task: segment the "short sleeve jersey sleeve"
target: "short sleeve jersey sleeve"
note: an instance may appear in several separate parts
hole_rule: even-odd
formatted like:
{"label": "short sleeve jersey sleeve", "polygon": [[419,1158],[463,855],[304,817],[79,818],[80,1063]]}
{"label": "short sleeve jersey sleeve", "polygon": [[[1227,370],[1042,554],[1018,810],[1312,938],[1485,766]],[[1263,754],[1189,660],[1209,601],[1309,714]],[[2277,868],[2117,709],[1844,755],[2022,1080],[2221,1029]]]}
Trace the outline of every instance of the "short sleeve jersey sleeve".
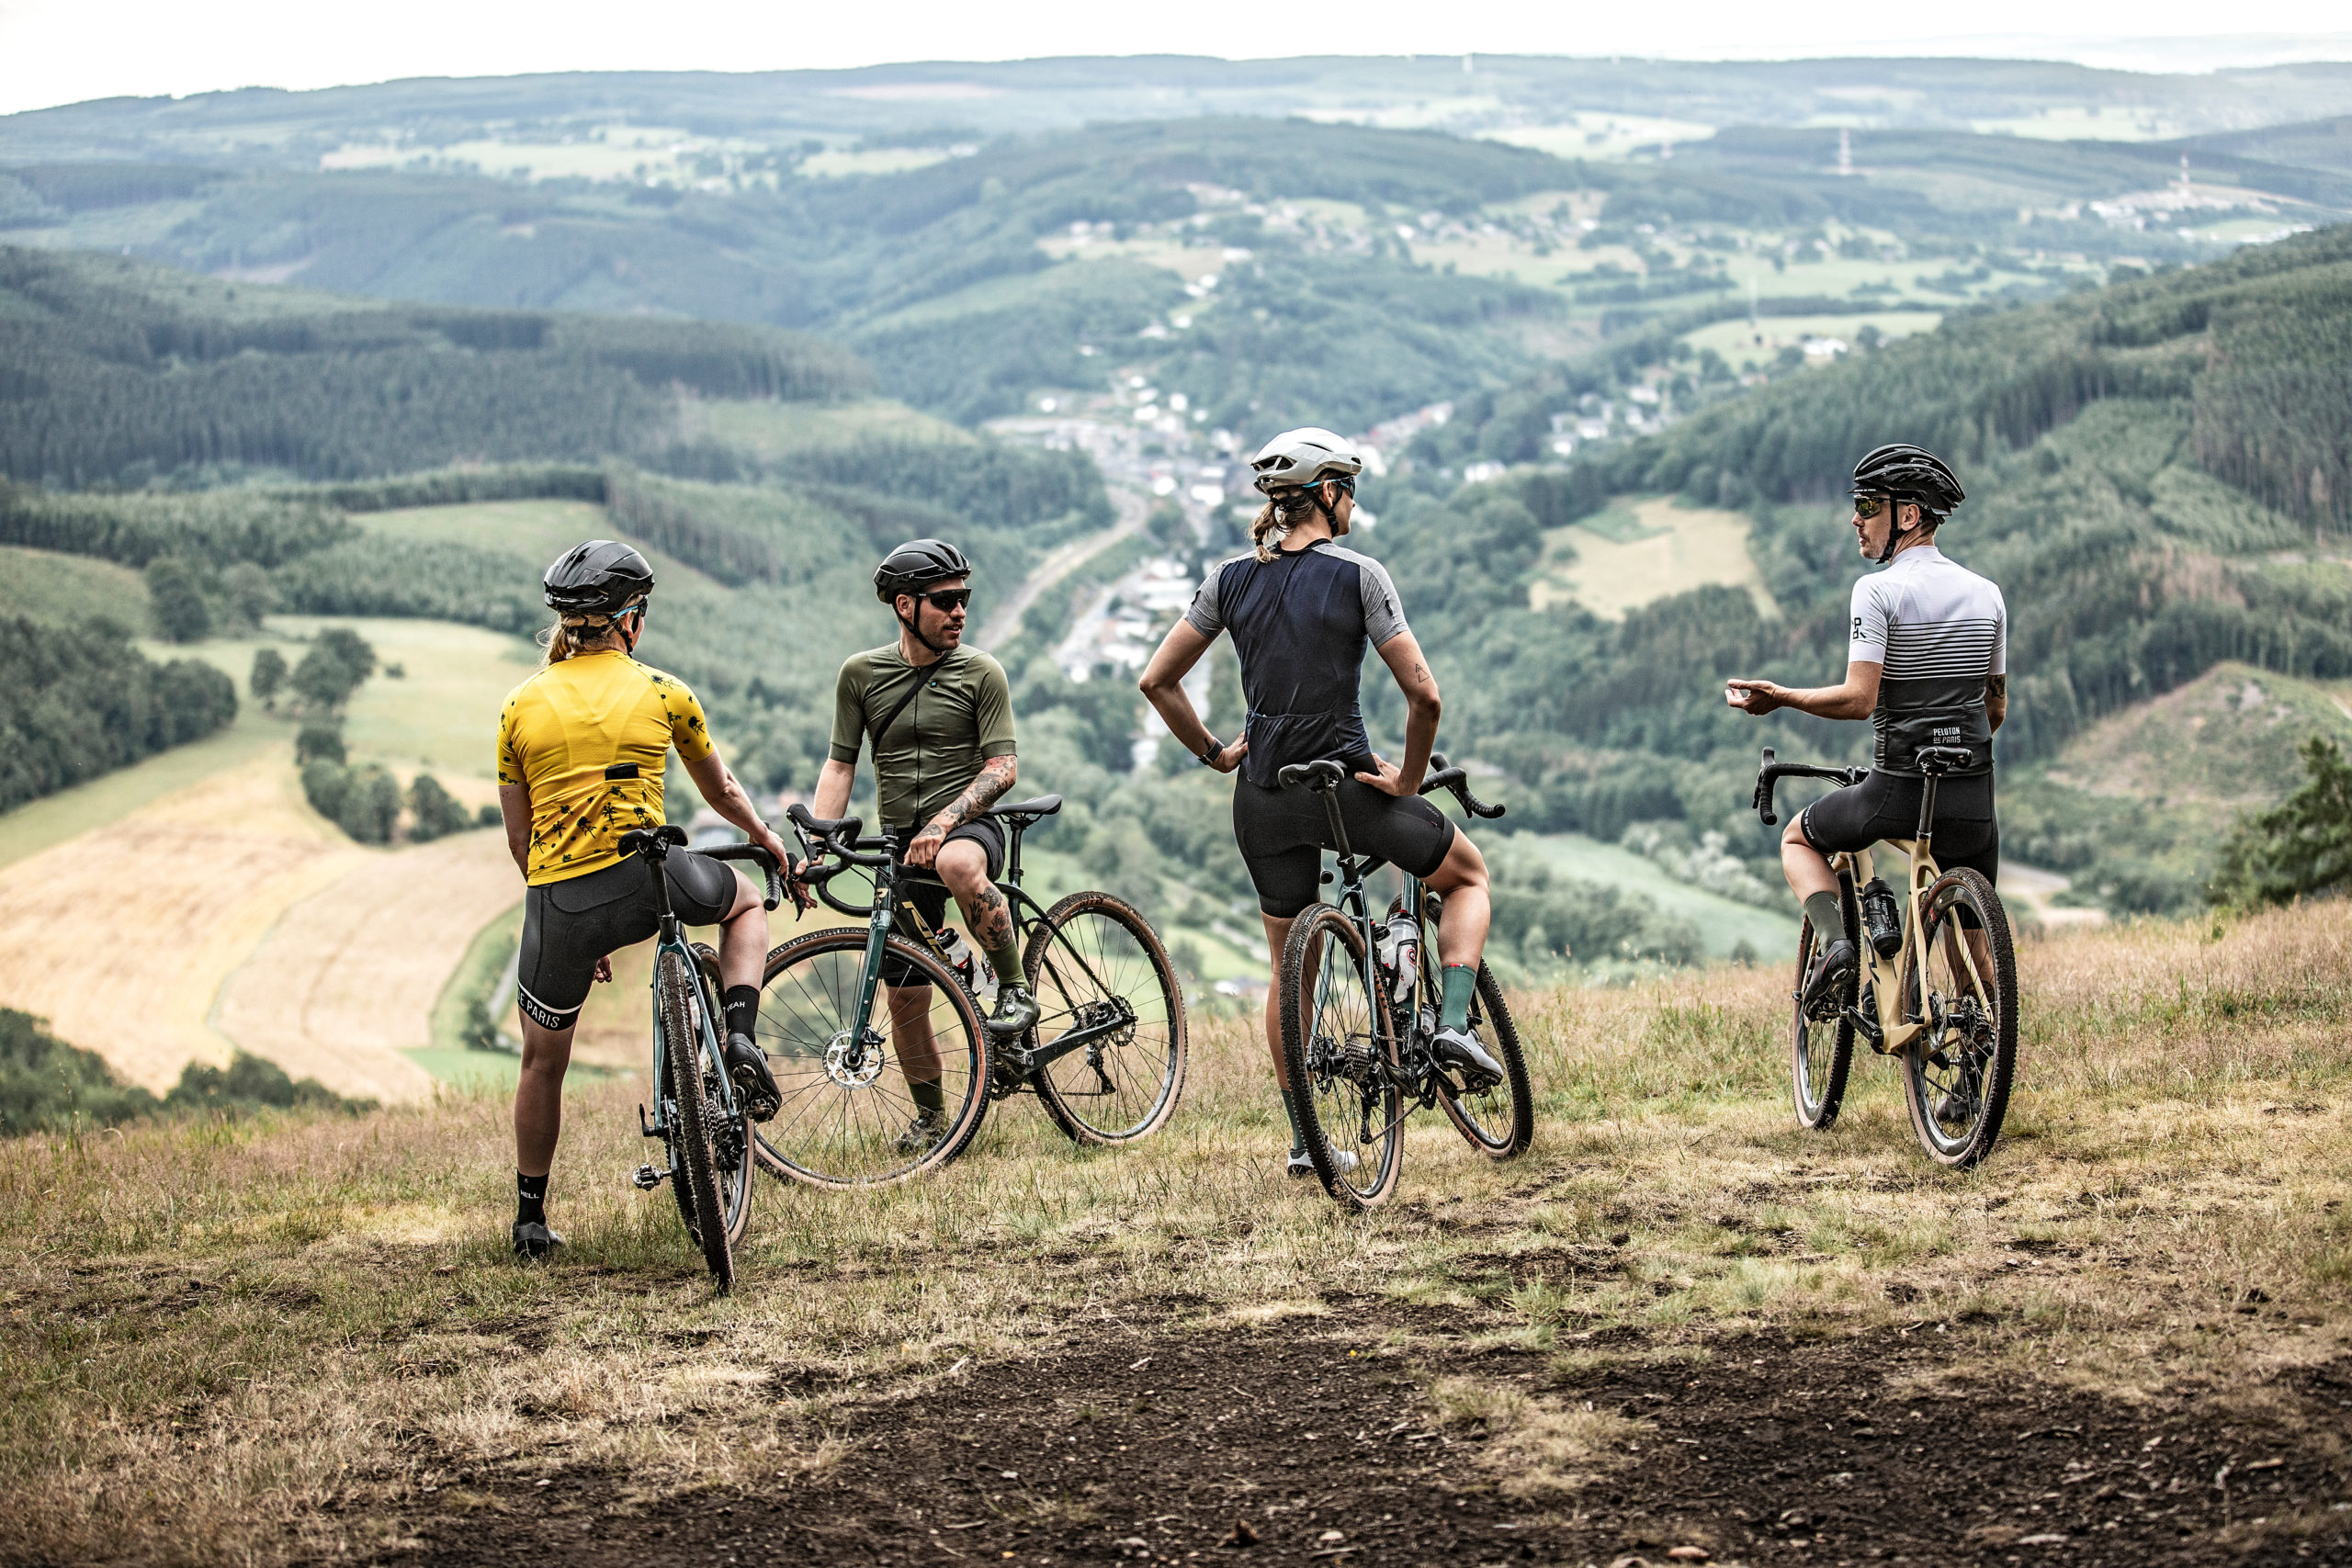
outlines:
{"label": "short sleeve jersey sleeve", "polygon": [[834,713],[828,753],[831,761],[853,765],[857,762],[865,738],[865,717],[863,702],[870,682],[870,666],[865,656],[857,655],[844,660],[837,674]]}
{"label": "short sleeve jersey sleeve", "polygon": [[1221,584],[1227,562],[1209,569],[1183,618],[1205,637],[1213,639],[1225,626],[1220,600]]}
{"label": "short sleeve jersey sleeve", "polygon": [[509,696],[503,709],[496,744],[495,776],[499,786],[514,786],[526,784],[527,777],[521,751],[517,717],[522,694],[519,689]]}
{"label": "short sleeve jersey sleeve", "polygon": [[699,761],[714,750],[704,711],[693,692],[682,682],[665,674],[653,673],[651,678],[668,721],[673,743],[684,761]]}
{"label": "short sleeve jersey sleeve", "polygon": [[1891,617],[1883,574],[1861,577],[1853,587],[1849,606],[1849,662],[1885,663]]}
{"label": "short sleeve jersey sleeve", "polygon": [[1367,558],[1360,558],[1359,564],[1363,615],[1366,634],[1372,648],[1378,649],[1409,629],[1393,580],[1380,562]]}
{"label": "short sleeve jersey sleeve", "polygon": [[1001,664],[992,658],[984,656],[975,692],[975,714],[977,724],[977,743],[983,761],[1016,754],[1016,734],[1008,679]]}
{"label": "short sleeve jersey sleeve", "polygon": [[2007,672],[2007,620],[2005,598],[1996,586],[1994,592],[1997,612],[1996,637],[1989,673],[1996,676],[2005,676]]}

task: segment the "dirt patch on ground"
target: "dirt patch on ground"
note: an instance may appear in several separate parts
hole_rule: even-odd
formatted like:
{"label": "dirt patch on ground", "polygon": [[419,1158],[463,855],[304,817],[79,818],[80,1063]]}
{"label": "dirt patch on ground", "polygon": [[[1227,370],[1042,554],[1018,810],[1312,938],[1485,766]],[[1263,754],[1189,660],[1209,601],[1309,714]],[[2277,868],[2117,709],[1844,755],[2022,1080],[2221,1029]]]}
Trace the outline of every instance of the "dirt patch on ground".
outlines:
{"label": "dirt patch on ground", "polygon": [[[1627,1558],[1782,1563],[2187,1564],[2344,1562],[2352,1551],[2346,1438],[2352,1436],[2352,1371],[2302,1370],[2214,1403],[2190,1394],[2132,1404],[2054,1383],[2019,1385],[1971,1375],[1973,1334],[1921,1328],[1828,1344],[1769,1336],[1668,1342],[1619,1331],[1547,1355],[1421,1338],[1437,1325],[1335,1304],[1331,1315],[1156,1333],[1073,1327],[1067,1353],[963,1370],[807,1419],[803,1437],[819,1461],[764,1493],[706,1493],[635,1507],[616,1503],[626,1477],[575,1473],[531,1480],[452,1476],[443,1493],[412,1497],[401,1562],[503,1563],[554,1547],[567,1562],[987,1562],[1259,1561],[1613,1563]],[[1574,1490],[1529,1488],[1523,1422],[1537,1408],[1610,1437]],[[809,1381],[779,1368],[778,1397],[809,1393]]]}

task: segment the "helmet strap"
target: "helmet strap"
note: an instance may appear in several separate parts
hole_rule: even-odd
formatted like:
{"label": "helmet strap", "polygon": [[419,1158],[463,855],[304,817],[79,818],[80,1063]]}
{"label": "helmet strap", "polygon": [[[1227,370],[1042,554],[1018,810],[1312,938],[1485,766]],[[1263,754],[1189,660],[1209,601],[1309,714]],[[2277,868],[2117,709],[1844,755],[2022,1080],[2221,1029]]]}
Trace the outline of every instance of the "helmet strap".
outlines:
{"label": "helmet strap", "polygon": [[893,615],[910,636],[934,655],[943,656],[949,650],[945,646],[933,642],[920,630],[919,623],[922,601],[922,594],[910,594],[916,601],[915,615],[911,618],[898,614],[893,597]]}
{"label": "helmet strap", "polygon": [[1888,508],[1889,528],[1886,541],[1876,559],[1876,564],[1883,566],[1890,562],[1908,533],[1917,533],[1917,528],[1906,531],[1900,527],[1900,513],[1904,502],[1896,498],[1890,497]]}

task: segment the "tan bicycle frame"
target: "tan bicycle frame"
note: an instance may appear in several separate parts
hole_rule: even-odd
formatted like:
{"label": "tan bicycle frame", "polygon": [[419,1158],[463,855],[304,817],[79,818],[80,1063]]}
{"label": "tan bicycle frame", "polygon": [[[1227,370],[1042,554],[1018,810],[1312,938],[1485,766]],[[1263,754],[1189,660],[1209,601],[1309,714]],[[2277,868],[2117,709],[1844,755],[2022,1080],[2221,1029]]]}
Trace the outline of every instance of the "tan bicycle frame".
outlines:
{"label": "tan bicycle frame", "polygon": [[[1926,893],[1942,874],[1927,846],[1917,840],[1889,840],[1883,841],[1906,855],[1909,871],[1902,947],[1893,960],[1882,960],[1864,923],[1861,944],[1878,1017],[1882,1038],[1872,1048],[1883,1055],[1896,1055],[1909,1046],[1928,1027],[1925,1019],[1905,1020],[1900,1016],[1904,987],[1884,982],[1916,972],[1917,995],[1924,999],[1928,994],[1928,951],[1917,936],[1923,928]],[[1858,903],[1861,888],[1875,875],[1871,851],[1868,848],[1836,855],[1832,868],[1843,862],[1852,878]],[[1962,940],[1957,947],[1979,998],[1988,995],[1970,942]]]}

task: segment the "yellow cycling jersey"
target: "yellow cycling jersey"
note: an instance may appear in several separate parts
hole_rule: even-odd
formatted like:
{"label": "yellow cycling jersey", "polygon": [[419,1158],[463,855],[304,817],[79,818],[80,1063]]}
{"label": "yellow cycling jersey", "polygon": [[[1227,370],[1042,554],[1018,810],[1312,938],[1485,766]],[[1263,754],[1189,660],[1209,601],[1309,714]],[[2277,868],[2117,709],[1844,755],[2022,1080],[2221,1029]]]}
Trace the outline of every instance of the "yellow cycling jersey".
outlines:
{"label": "yellow cycling jersey", "polygon": [[673,744],[685,761],[696,761],[713,750],[702,708],[685,684],[616,650],[572,656],[540,671],[509,694],[501,721],[497,761],[498,783],[528,788],[532,818],[526,884],[537,886],[566,880],[616,863],[620,836],[632,829],[659,827],[663,821],[662,783],[667,750]]}

